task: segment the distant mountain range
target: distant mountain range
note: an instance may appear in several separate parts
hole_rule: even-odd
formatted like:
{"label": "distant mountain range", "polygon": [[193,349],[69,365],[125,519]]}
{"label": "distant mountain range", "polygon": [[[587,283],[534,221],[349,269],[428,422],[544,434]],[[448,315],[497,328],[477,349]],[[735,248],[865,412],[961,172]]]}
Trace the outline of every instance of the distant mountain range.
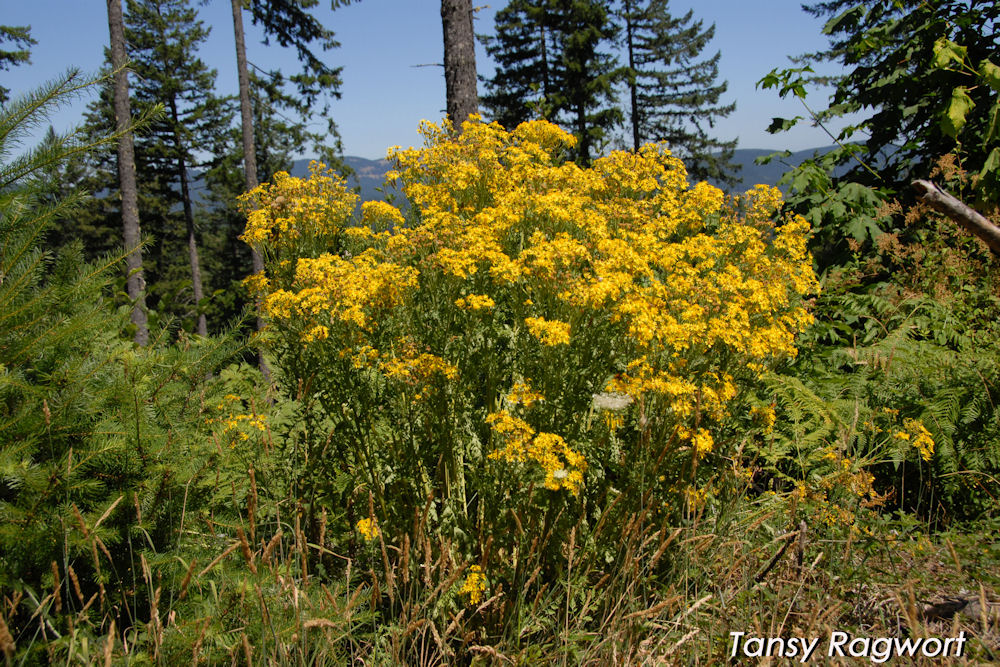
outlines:
{"label": "distant mountain range", "polygon": [[[817,154],[823,155],[835,146],[827,146],[793,152],[789,157],[777,158],[767,165],[759,165],[754,162],[757,158],[771,154],[776,151],[763,149],[739,149],[735,151],[733,161],[742,167],[738,174],[741,180],[736,190],[746,189],[758,184],[775,185],[785,172]],[[379,200],[384,198],[384,193],[379,191],[382,187],[385,175],[392,165],[385,159],[373,160],[355,156],[344,156],[343,161],[354,171],[354,175],[348,179],[352,187],[360,186],[361,201]],[[294,162],[291,172],[292,176],[307,176],[310,159],[302,159]]]}

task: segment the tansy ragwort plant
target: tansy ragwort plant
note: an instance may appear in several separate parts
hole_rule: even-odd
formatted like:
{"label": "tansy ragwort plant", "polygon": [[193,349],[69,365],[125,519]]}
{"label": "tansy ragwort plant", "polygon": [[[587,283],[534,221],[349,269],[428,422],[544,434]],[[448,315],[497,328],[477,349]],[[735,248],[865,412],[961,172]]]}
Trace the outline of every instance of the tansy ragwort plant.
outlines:
{"label": "tansy ragwort plant", "polygon": [[[303,482],[299,492],[307,511],[340,513],[339,531],[326,530],[327,541],[351,540],[358,520],[378,521],[382,539],[400,551],[430,549],[426,535],[437,535],[433,549],[449,550],[468,584],[469,562],[479,563],[474,587],[486,596],[521,585],[533,568],[559,561],[558,543],[572,528],[580,544],[613,502],[623,511],[677,509],[710,474],[726,443],[713,439],[743,383],[753,379],[775,360],[795,354],[794,336],[811,321],[801,297],[818,289],[806,245],[809,227],[801,217],[779,217],[780,193],[762,185],[731,202],[707,182],[689,186],[683,165],[662,145],[646,145],[636,153],[615,152],[585,169],[559,158],[574,138],[553,125],[539,120],[508,131],[495,124],[468,121],[459,135],[448,125],[423,124],[424,148],[390,151],[397,168],[388,176],[410,202],[403,210],[382,202],[365,202],[359,226],[352,218],[357,196],[317,164],[307,180],[282,174],[243,197],[249,217],[244,239],[266,257],[266,272],[247,279],[269,323],[269,341],[288,393],[302,404],[302,427],[289,438]],[[531,540],[556,545],[543,554]]]}

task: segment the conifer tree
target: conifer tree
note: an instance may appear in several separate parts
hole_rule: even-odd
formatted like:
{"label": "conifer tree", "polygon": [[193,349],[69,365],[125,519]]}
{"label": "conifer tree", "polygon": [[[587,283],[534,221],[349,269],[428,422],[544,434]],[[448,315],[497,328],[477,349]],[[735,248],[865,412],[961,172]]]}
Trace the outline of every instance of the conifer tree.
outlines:
{"label": "conifer tree", "polygon": [[[166,111],[137,142],[142,183],[158,200],[158,217],[162,223],[159,247],[162,273],[178,249],[175,244],[175,209],[179,205],[182,211],[183,231],[190,272],[198,334],[207,336],[207,322],[204,311],[204,294],[189,170],[199,164],[198,150],[211,145],[226,128],[231,114],[228,101],[213,94],[216,74],[197,55],[197,49],[210,33],[186,0],[129,0],[126,33],[133,50],[134,67],[139,79],[135,92],[136,102],[143,107],[162,102]],[[160,279],[175,279],[179,276],[160,274]]]}
{"label": "conifer tree", "polygon": [[[231,0],[232,7],[239,87],[246,185],[247,191],[256,187],[260,180],[256,167],[253,115],[259,111],[251,107],[251,79],[250,64],[247,58],[243,18],[243,9],[249,9],[253,23],[263,28],[266,45],[273,37],[283,47],[294,46],[304,71],[290,77],[289,81],[297,90],[297,95],[286,92],[276,93],[276,88],[283,88],[286,81],[279,71],[260,72],[270,79],[271,96],[280,95],[285,108],[296,112],[302,119],[301,128],[317,113],[327,118],[328,134],[312,133],[307,135],[315,144],[316,149],[327,136],[333,139],[335,151],[340,152],[340,142],[335,123],[328,113],[328,105],[320,109],[316,102],[326,94],[339,100],[341,80],[340,76],[341,68],[332,68],[325,64],[316,53],[314,46],[317,42],[323,51],[339,46],[332,31],[328,30],[308,11],[319,3],[314,0]],[[349,4],[351,0],[330,0],[332,9]],[[255,260],[255,271],[262,269],[262,265],[258,267]]]}
{"label": "conifer tree", "polygon": [[132,121],[128,80],[125,66],[127,61],[125,32],[121,0],[107,0],[110,41],[109,55],[114,75],[113,104],[114,127],[120,134],[117,155],[118,182],[120,194],[123,237],[128,254],[126,261],[127,271],[127,292],[132,305],[131,321],[135,328],[134,341],[140,345],[148,343],[148,322],[142,249],[140,248],[141,234],[138,207],[137,179],[134,148],[134,136],[128,126]]}
{"label": "conifer tree", "polygon": [[[286,89],[285,98],[294,101],[294,110],[307,126],[320,118],[326,122],[326,132],[311,132],[313,148],[321,158],[329,164],[343,168],[338,158],[341,152],[341,139],[329,107],[330,100],[341,99],[342,67],[332,67],[324,62],[321,53],[340,47],[333,32],[311,13],[320,0],[249,0],[245,3],[254,24],[263,28],[265,46],[273,39],[281,46],[294,48],[302,67],[300,71],[281,79],[282,85],[289,84],[294,92]],[[330,9],[335,9],[350,4],[352,0],[329,0]]]}
{"label": "conifer tree", "polygon": [[599,152],[607,135],[622,119],[614,88],[621,74],[616,58],[604,49],[616,37],[616,28],[611,21],[604,3],[594,0],[555,0],[552,12],[555,30],[561,53],[554,69],[557,84],[552,93],[552,106],[563,111],[578,141],[575,151],[576,158],[582,165],[589,165],[592,153]]}
{"label": "conifer tree", "polygon": [[[0,26],[0,46],[6,42],[11,42],[14,48],[9,50],[4,48],[0,48],[0,71],[7,71],[13,66],[29,63],[31,46],[37,43],[30,35],[30,26]],[[10,90],[4,86],[0,86],[0,105],[5,104],[9,98]]]}
{"label": "conifer tree", "polygon": [[514,0],[495,16],[496,36],[484,39],[488,51],[497,63],[497,71],[487,82],[484,103],[494,118],[509,128],[531,118],[547,118],[572,130],[578,141],[574,157],[583,164],[588,164],[611,130],[623,118],[615,94],[615,84],[621,72],[614,57],[607,49],[617,32],[604,3],[596,0]]}
{"label": "conifer tree", "polygon": [[739,168],[731,162],[737,140],[724,141],[711,137],[709,131],[718,119],[726,117],[735,109],[735,103],[720,105],[720,99],[727,89],[727,82],[717,82],[720,53],[703,59],[702,53],[714,36],[715,26],[704,27],[702,21],[694,20],[691,9],[678,19],[669,12],[669,0],[622,0],[618,15],[624,28],[624,40],[628,56],[627,81],[630,98],[630,123],[634,150],[644,143],[666,141],[676,156],[684,161],[690,175],[697,180],[709,179],[730,184],[736,183],[735,170]]}
{"label": "conifer tree", "polygon": [[[122,247],[122,227],[107,223],[120,215],[118,206],[112,197],[103,196],[86,198],[71,210],[63,212],[53,217],[46,239],[49,247],[55,250],[79,241],[86,258],[92,260],[116,251]],[[72,160],[59,161],[42,166],[37,195],[38,201],[45,205],[54,205],[71,197],[74,192],[99,192],[114,181],[113,172],[114,168],[113,155],[106,153],[100,155],[89,153]],[[57,150],[62,138],[50,125],[39,145],[43,150]],[[87,139],[95,140],[99,137],[91,136]]]}
{"label": "conifer tree", "polygon": [[547,18],[547,0],[512,0],[495,14],[495,35],[479,36],[496,65],[495,75],[485,81],[485,93],[480,99],[493,119],[508,129],[533,118],[551,119],[553,115],[549,100],[553,90],[552,61],[557,52],[552,40],[553,32]]}

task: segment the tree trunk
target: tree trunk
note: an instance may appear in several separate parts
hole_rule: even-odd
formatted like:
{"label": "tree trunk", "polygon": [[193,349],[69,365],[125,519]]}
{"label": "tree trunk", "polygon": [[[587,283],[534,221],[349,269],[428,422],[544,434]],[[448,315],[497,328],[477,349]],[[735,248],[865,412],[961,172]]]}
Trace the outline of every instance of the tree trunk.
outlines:
{"label": "tree trunk", "polygon": [[447,103],[447,113],[455,127],[460,130],[461,124],[472,114],[478,113],[478,103],[473,22],[473,12],[471,0],[441,0],[441,14],[443,30],[445,79]]}
{"label": "tree trunk", "polygon": [[540,115],[547,120],[550,114],[548,110],[549,99],[551,94],[549,64],[547,43],[548,39],[548,33],[544,21],[541,25],[541,47],[542,85],[543,102],[540,108],[546,112]]}
{"label": "tree trunk", "polygon": [[578,102],[576,112],[576,122],[579,139],[577,150],[578,157],[577,161],[580,166],[586,167],[590,166],[590,136],[587,130],[587,124],[586,109],[582,102]]}
{"label": "tree trunk", "polygon": [[[232,6],[238,73],[246,188],[248,192],[259,185],[256,162],[255,141],[250,93],[249,75],[246,54],[242,15],[242,0],[232,0]],[[251,248],[253,273],[262,273],[264,269],[263,258],[256,248]],[[263,350],[258,350],[258,365],[265,379],[270,379],[270,373],[263,355]],[[256,325],[258,332],[264,328],[264,321],[260,314],[261,305],[258,299]]]}
{"label": "tree trunk", "polygon": [[201,311],[202,301],[204,297],[191,200],[185,159],[183,158],[184,147],[178,129],[180,121],[175,98],[169,100],[171,114],[175,129],[174,136],[179,157],[177,163],[181,186],[181,191],[192,277],[192,281],[197,317],[197,325],[196,332],[202,336],[208,336],[206,316]]}
{"label": "tree trunk", "polygon": [[186,166],[182,157],[179,164],[181,175],[182,195],[184,202],[184,209],[188,246],[189,258],[191,265],[193,289],[197,315],[197,333],[202,336],[208,336],[206,315],[202,311],[202,303],[204,296],[197,245],[192,208],[190,199]]}
{"label": "tree trunk", "polygon": [[985,242],[994,254],[1000,255],[1000,227],[952,195],[946,192],[935,184],[925,180],[917,180],[912,183],[912,187],[919,193],[919,200],[936,210],[945,214],[961,226]]}
{"label": "tree trunk", "polygon": [[112,66],[114,72],[114,106],[117,131],[122,133],[118,146],[118,168],[120,183],[124,242],[128,253],[126,260],[127,268],[127,290],[129,298],[133,305],[131,319],[136,328],[134,339],[139,346],[148,345],[149,336],[145,297],[145,285],[142,266],[141,242],[133,138],[132,131],[126,131],[131,121],[130,101],[128,87],[124,30],[121,0],[107,0]]}

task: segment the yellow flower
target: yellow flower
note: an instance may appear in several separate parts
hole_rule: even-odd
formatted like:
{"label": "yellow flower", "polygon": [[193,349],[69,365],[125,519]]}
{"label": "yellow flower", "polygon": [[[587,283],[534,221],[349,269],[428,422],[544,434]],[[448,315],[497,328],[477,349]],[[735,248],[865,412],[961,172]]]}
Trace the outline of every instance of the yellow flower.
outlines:
{"label": "yellow flower", "polygon": [[322,341],[329,337],[329,329],[325,326],[317,325],[302,334],[302,341],[305,342]]}
{"label": "yellow flower", "polygon": [[310,179],[300,179],[283,172],[276,173],[272,182],[263,184],[238,198],[249,218],[241,240],[256,248],[267,247],[276,250],[285,250],[297,247],[302,241],[327,239],[337,234],[353,215],[358,196],[347,188],[346,181],[329,170],[321,163],[313,161],[310,165]]}
{"label": "yellow flower", "polygon": [[374,519],[369,518],[365,518],[358,521],[356,525],[356,529],[362,536],[366,542],[370,542],[380,536],[380,531]]}
{"label": "yellow flower", "polygon": [[568,344],[570,340],[570,325],[564,322],[539,318],[530,317],[525,319],[525,321],[531,334],[547,346],[554,346],[564,344]]}
{"label": "yellow flower", "polygon": [[700,428],[695,432],[683,426],[678,427],[678,436],[682,439],[690,442],[698,459],[702,458],[707,454],[711,452],[714,446],[714,440],[709,432],[705,428]]}
{"label": "yellow flower", "polygon": [[751,408],[751,416],[760,421],[763,425],[763,433],[768,434],[773,432],[776,421],[776,414],[773,406],[767,406],[761,407],[755,406]]}
{"label": "yellow flower", "polygon": [[251,295],[261,295],[266,294],[270,285],[270,281],[264,272],[248,275],[243,281],[243,284]]}
{"label": "yellow flower", "polygon": [[495,450],[488,455],[491,459],[522,463],[533,462],[539,465],[545,474],[545,487],[554,491],[566,489],[577,495],[582,484],[587,464],[583,456],[569,447],[562,437],[553,433],[538,433],[526,422],[505,412],[490,414],[486,419],[492,430],[504,444],[503,448]]}
{"label": "yellow flower", "polygon": [[710,433],[704,429],[700,429],[691,436],[691,441],[696,453],[699,458],[704,457],[707,453],[711,452],[714,445],[714,441]]}
{"label": "yellow flower", "polygon": [[486,588],[486,582],[479,565],[472,565],[470,570],[458,594],[469,594],[469,606],[478,605]]}
{"label": "yellow flower", "polygon": [[456,306],[462,309],[473,310],[477,310],[491,308],[495,306],[495,302],[491,297],[484,295],[472,294],[466,297],[460,298],[455,301]]}
{"label": "yellow flower", "polygon": [[458,376],[458,368],[438,356],[428,353],[414,354],[412,349],[406,349],[401,356],[385,358],[381,363],[381,368],[387,377],[403,381],[412,384],[426,384],[434,374],[439,374],[448,380],[455,380]]}
{"label": "yellow flower", "polygon": [[610,431],[615,431],[620,428],[621,428],[624,423],[624,417],[621,415],[611,411],[604,411],[602,416],[607,427]]}
{"label": "yellow flower", "polygon": [[[611,431],[624,428],[624,408],[601,408],[599,401],[643,405],[660,433],[680,426],[698,459],[714,449],[715,426],[726,418],[738,392],[737,370],[759,376],[779,359],[796,356],[795,337],[813,321],[804,298],[819,291],[808,250],[809,223],[800,216],[781,214],[781,192],[763,185],[730,199],[708,183],[690,184],[683,164],[662,144],[611,153],[585,168],[562,158],[574,137],[546,121],[534,121],[510,130],[472,118],[458,134],[450,123],[421,123],[422,148],[392,149],[393,179],[411,205],[406,215],[384,201],[362,204],[362,226],[354,226],[355,197],[340,179],[317,165],[303,180],[282,173],[241,199],[248,218],[244,241],[266,252],[267,271],[246,281],[283,344],[316,347],[301,356],[323,374],[322,356],[339,350],[342,369],[359,381],[386,384],[387,409],[379,411],[380,437],[410,417],[417,423],[467,425],[469,416],[501,396],[488,415],[490,459],[530,468],[544,477],[546,489],[580,491],[588,461],[563,439],[566,399],[558,376],[546,385],[546,410],[534,405],[543,398],[526,380],[502,391],[514,379],[538,371],[536,360],[524,359],[525,343],[545,345],[544,367],[553,373],[594,372],[564,387],[596,392],[594,405]],[[759,407],[752,414],[765,433],[777,422],[773,408]],[[911,444],[924,434],[915,426],[903,428]],[[484,381],[501,393],[477,396]],[[934,444],[927,433],[920,456],[928,456]],[[436,392],[445,400],[413,403]],[[460,330],[474,318],[473,332]]]}
{"label": "yellow flower", "polygon": [[366,201],[362,203],[362,222],[377,229],[386,228],[404,224],[405,220],[401,212],[395,207],[383,201]]}
{"label": "yellow flower", "polygon": [[[932,458],[935,444],[933,439],[930,433],[919,420],[909,419],[904,419],[904,427],[907,431],[905,440],[909,440],[912,435],[911,444],[919,453],[923,460],[928,461]],[[897,433],[897,438],[901,435]]]}
{"label": "yellow flower", "polygon": [[515,383],[511,390],[506,397],[507,404],[512,407],[519,404],[526,408],[530,408],[535,402],[544,400],[544,396],[540,393],[532,389],[530,385],[530,379],[524,381]]}

